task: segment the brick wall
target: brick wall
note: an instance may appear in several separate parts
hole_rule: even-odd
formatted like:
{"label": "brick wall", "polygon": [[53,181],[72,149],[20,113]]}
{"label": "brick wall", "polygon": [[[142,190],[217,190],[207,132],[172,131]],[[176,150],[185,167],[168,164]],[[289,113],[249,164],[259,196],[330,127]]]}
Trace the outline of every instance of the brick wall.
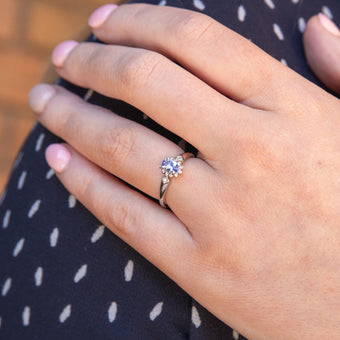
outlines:
{"label": "brick wall", "polygon": [[13,161],[28,132],[34,123],[34,118],[27,105],[27,96],[30,88],[40,81],[48,65],[51,52],[54,46],[60,41],[74,37],[86,26],[88,16],[96,7],[108,2],[101,0],[1,0],[0,9],[0,193],[4,187]]}

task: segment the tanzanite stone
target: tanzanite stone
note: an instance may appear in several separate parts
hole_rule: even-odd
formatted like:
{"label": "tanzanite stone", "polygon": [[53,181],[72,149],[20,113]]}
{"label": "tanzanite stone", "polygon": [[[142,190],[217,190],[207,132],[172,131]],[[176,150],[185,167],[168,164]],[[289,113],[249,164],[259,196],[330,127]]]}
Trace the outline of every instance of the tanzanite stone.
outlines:
{"label": "tanzanite stone", "polygon": [[177,173],[179,170],[179,164],[175,161],[172,159],[168,159],[170,160],[163,160],[162,165],[165,170],[170,173]]}
{"label": "tanzanite stone", "polygon": [[172,158],[166,158],[162,161],[161,165],[162,173],[166,175],[165,176],[173,177],[173,176],[177,177],[181,172],[182,174],[183,165],[182,167],[183,158],[180,156],[175,157],[177,158],[170,157]]}

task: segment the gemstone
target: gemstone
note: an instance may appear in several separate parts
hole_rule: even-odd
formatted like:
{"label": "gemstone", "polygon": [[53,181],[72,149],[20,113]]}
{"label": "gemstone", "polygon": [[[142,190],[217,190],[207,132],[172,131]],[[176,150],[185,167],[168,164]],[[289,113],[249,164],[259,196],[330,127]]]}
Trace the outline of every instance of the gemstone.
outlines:
{"label": "gemstone", "polygon": [[161,170],[162,168],[162,173],[166,175],[171,177],[175,176],[177,177],[179,172],[180,174],[183,167],[182,168],[181,164],[183,160],[184,159],[180,159],[177,157],[174,159],[172,156],[171,158],[167,158],[162,161]]}

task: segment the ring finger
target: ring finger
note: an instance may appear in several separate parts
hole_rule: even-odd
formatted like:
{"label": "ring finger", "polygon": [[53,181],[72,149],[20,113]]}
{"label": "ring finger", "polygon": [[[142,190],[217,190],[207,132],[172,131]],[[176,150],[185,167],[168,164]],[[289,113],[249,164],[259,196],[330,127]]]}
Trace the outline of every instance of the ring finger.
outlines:
{"label": "ring finger", "polygon": [[[173,142],[137,123],[116,115],[110,111],[86,102],[77,96],[60,87],[43,84],[39,84],[30,93],[30,106],[38,115],[39,121],[51,131],[66,141],[87,158],[109,172],[154,198],[159,198],[159,192],[162,174],[159,167],[163,158],[170,156],[176,156],[183,153],[182,149]],[[187,199],[184,195],[178,194],[178,188],[182,192],[196,193],[192,195],[191,204],[196,205],[194,197],[200,197],[205,189],[194,185],[192,178],[195,177],[195,181],[205,183],[198,180],[214,170],[201,159],[193,159],[186,163],[186,170],[176,184],[169,186],[169,196],[167,192],[167,203],[176,213],[176,207],[183,206],[183,200]],[[192,172],[194,167],[195,176],[185,176],[187,171]]]}

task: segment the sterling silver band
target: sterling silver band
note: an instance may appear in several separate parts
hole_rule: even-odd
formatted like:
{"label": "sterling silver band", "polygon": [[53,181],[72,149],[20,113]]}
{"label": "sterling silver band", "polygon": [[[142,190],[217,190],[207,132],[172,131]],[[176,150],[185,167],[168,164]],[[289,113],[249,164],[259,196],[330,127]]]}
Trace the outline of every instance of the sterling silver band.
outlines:
{"label": "sterling silver band", "polygon": [[159,203],[162,207],[167,208],[168,206],[165,199],[166,191],[170,183],[170,179],[174,177],[178,177],[182,172],[183,168],[183,164],[187,159],[195,157],[192,153],[187,152],[180,155],[176,157],[168,157],[163,160],[160,167],[164,176],[162,177],[160,187],[160,194]]}

